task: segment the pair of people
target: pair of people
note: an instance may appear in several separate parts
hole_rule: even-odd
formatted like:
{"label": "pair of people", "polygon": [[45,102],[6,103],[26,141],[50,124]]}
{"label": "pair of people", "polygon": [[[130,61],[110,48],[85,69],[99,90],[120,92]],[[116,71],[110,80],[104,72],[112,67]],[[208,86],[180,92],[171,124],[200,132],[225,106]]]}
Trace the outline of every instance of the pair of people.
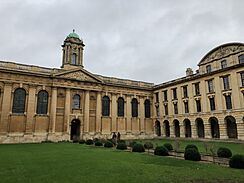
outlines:
{"label": "pair of people", "polygon": [[121,136],[119,131],[116,136],[116,132],[113,132],[112,139],[114,139],[118,141],[119,139],[120,141],[120,136]]}

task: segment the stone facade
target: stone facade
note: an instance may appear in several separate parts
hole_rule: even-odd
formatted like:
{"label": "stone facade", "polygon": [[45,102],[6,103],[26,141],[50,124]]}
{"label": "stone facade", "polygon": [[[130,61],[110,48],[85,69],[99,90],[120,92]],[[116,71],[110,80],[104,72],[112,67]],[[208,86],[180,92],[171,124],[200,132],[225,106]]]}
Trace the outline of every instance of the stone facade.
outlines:
{"label": "stone facade", "polygon": [[169,82],[156,85],[150,83],[107,77],[93,74],[83,69],[83,51],[85,46],[79,36],[73,32],[65,39],[63,47],[63,59],[61,69],[55,69],[0,61],[0,143],[14,143],[37,142],[48,140],[56,141],[95,138],[111,138],[112,132],[120,132],[122,139],[145,138],[152,138],[158,136],[200,138],[217,138],[224,139],[231,138],[244,140],[244,124],[243,120],[244,104],[243,94],[244,90],[244,59],[244,43],[234,43],[222,45],[209,52],[200,62],[198,71],[194,74],[191,69],[187,68],[187,76]]}

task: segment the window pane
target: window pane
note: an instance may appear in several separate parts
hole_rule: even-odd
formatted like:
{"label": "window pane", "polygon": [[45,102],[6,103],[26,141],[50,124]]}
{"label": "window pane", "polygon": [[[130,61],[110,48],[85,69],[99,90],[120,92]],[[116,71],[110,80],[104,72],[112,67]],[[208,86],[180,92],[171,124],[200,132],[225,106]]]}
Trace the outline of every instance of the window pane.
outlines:
{"label": "window pane", "polygon": [[102,115],[105,116],[109,116],[110,114],[110,100],[108,96],[104,96],[102,100]]}
{"label": "window pane", "polygon": [[239,59],[239,63],[244,63],[244,54],[243,54],[238,57]]}
{"label": "window pane", "polygon": [[124,116],[124,100],[121,96],[118,100],[118,116],[120,116],[120,117]]}
{"label": "window pane", "polygon": [[73,109],[80,109],[80,96],[77,94],[75,94],[73,98]]}
{"label": "window pane", "polygon": [[47,114],[48,104],[48,93],[45,91],[40,91],[38,94],[37,109],[37,114]]}
{"label": "window pane", "polygon": [[243,88],[244,86],[244,72],[239,74],[241,74],[241,84]]}
{"label": "window pane", "polygon": [[222,69],[227,67],[227,62],[228,61],[224,60],[222,61],[221,62],[221,67]]}
{"label": "window pane", "polygon": [[147,99],[146,99],[144,104],[145,112],[145,118],[150,118],[150,114],[151,116],[150,111],[150,101]]}
{"label": "window pane", "polygon": [[213,85],[213,80],[209,80],[208,82],[208,86],[209,92],[214,92]]}
{"label": "window pane", "polygon": [[72,56],[72,64],[75,65],[76,65],[76,58],[77,58],[75,53],[73,53]]}
{"label": "window pane", "polygon": [[223,80],[224,90],[228,90],[230,88],[229,84],[229,80],[228,76],[224,76],[226,77],[223,77]]}
{"label": "window pane", "polygon": [[132,101],[132,117],[138,117],[138,103],[137,99],[133,98]]}
{"label": "window pane", "polygon": [[207,65],[206,68],[206,72],[209,73],[211,72],[211,65]]}
{"label": "window pane", "polygon": [[25,107],[26,93],[24,89],[19,88],[15,90],[14,94],[13,105],[12,112],[15,113],[24,113],[25,109]]}
{"label": "window pane", "polygon": [[232,107],[231,96],[229,95],[227,96],[225,96],[226,102],[226,109],[232,109]]}

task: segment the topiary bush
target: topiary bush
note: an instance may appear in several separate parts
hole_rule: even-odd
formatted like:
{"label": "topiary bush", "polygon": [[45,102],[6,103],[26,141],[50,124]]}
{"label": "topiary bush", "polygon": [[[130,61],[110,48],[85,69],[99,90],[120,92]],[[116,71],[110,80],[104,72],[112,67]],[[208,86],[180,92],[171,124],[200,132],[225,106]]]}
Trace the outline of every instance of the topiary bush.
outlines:
{"label": "topiary bush", "polygon": [[82,139],[83,140],[79,140],[79,144],[84,144],[86,141]]}
{"label": "topiary bush", "polygon": [[233,156],[232,156],[229,162],[229,165],[231,168],[244,169],[244,155],[235,155]]}
{"label": "topiary bush", "polygon": [[145,152],[145,149],[143,145],[139,143],[135,143],[137,144],[134,144],[132,148],[132,152]]}
{"label": "topiary bush", "polygon": [[153,149],[153,144],[151,142],[147,142],[144,144],[144,148],[150,150],[148,149]]}
{"label": "topiary bush", "polygon": [[164,146],[157,146],[154,151],[154,155],[163,156],[168,156],[169,154],[168,153],[168,149]]}
{"label": "topiary bush", "polygon": [[95,144],[95,146],[103,146],[103,143],[100,141],[96,141]]}
{"label": "topiary bush", "polygon": [[201,160],[201,156],[197,149],[193,147],[194,148],[187,148],[185,151],[184,156],[185,160],[200,161]]}
{"label": "topiary bush", "polygon": [[232,156],[232,153],[230,149],[224,147],[220,147],[217,152],[218,157],[229,158]]}
{"label": "topiary bush", "polygon": [[88,141],[87,139],[85,143],[87,144],[85,145],[93,145],[93,143],[94,143],[92,139],[88,139]]}
{"label": "topiary bush", "polygon": [[118,143],[116,149],[122,150],[126,150],[127,149],[127,145],[126,144],[122,142],[123,143],[119,142],[121,143]]}
{"label": "topiary bush", "polygon": [[109,148],[113,147],[115,145],[110,141],[109,140],[104,143],[104,147]]}
{"label": "topiary bush", "polygon": [[129,143],[129,147],[132,147],[138,142],[134,141],[130,141]]}
{"label": "topiary bush", "polygon": [[190,148],[195,148],[198,152],[198,149],[196,145],[192,144],[188,144],[185,148],[185,151]]}
{"label": "topiary bush", "polygon": [[172,151],[173,150],[173,146],[169,143],[165,143],[164,146],[164,147],[168,149],[168,151]]}

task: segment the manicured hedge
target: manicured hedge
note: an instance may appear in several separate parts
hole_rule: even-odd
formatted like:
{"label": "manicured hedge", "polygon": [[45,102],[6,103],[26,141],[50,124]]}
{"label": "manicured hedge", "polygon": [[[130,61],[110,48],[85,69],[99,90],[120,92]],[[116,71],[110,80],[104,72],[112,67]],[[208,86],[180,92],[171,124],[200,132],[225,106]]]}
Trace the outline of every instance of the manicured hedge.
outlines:
{"label": "manicured hedge", "polygon": [[85,145],[93,145],[93,143],[94,143],[92,139],[88,139],[88,141],[87,139],[85,143],[87,144]]}
{"label": "manicured hedge", "polygon": [[109,140],[105,142],[104,147],[109,148],[111,148],[115,145],[110,141]]}
{"label": "manicured hedge", "polygon": [[100,141],[96,141],[95,144],[95,146],[103,146],[103,143]]}
{"label": "manicured hedge", "polygon": [[143,145],[139,143],[135,143],[137,144],[134,144],[132,148],[132,152],[145,152],[145,149]]}
{"label": "manicured hedge", "polygon": [[79,140],[79,144],[84,144],[86,141],[82,139],[83,140]]}
{"label": "manicured hedge", "polygon": [[230,149],[224,147],[220,147],[217,152],[218,157],[229,158],[232,156],[232,153]]}
{"label": "manicured hedge", "polygon": [[165,143],[164,146],[164,147],[168,149],[168,151],[172,151],[173,150],[173,146],[169,143]]}
{"label": "manicured hedge", "polygon": [[185,148],[185,151],[190,148],[195,148],[198,152],[198,149],[196,145],[192,144],[188,144]]}
{"label": "manicured hedge", "polygon": [[231,168],[244,169],[244,155],[235,155],[233,156],[232,156],[229,162],[229,165]]}
{"label": "manicured hedge", "polygon": [[201,160],[201,156],[197,149],[193,147],[194,148],[187,148],[185,151],[184,156],[185,160],[200,161]]}
{"label": "manicured hedge", "polygon": [[126,150],[127,149],[127,145],[125,143],[121,142],[119,144],[118,142],[116,149],[122,150]]}
{"label": "manicured hedge", "polygon": [[164,146],[160,146],[156,147],[154,151],[154,155],[163,156],[168,156],[169,154],[168,153],[168,149]]}

